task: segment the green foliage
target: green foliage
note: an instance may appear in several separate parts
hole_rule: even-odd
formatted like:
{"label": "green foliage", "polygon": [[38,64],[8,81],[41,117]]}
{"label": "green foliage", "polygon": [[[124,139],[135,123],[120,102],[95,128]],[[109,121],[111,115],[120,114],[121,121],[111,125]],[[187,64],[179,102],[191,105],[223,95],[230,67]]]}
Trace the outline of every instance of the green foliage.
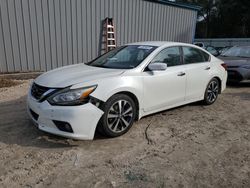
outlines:
{"label": "green foliage", "polygon": [[201,21],[197,23],[197,28],[196,37],[202,38],[233,37],[237,38],[244,37],[250,37],[250,0],[177,0],[177,2],[192,3],[202,6],[202,10],[199,13],[199,17]]}

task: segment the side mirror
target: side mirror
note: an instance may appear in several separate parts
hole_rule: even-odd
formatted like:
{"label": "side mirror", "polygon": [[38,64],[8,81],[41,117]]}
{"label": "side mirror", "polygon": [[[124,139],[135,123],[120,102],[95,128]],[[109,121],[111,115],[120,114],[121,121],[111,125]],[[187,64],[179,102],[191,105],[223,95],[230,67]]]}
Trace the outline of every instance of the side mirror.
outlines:
{"label": "side mirror", "polygon": [[167,64],[165,63],[155,62],[157,63],[151,63],[148,65],[148,69],[152,71],[163,71],[167,69]]}

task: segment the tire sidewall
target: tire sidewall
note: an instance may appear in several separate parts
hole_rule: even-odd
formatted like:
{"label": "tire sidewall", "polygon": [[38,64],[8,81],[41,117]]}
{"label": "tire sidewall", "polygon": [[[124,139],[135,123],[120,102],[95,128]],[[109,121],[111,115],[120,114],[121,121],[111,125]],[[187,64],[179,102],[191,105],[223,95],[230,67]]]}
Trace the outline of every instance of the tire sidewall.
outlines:
{"label": "tire sidewall", "polygon": [[212,84],[210,83],[214,81],[217,82],[218,88],[219,86],[220,88],[218,79],[214,78],[212,80],[211,79],[207,85],[204,97],[204,100],[205,104],[210,105],[216,102],[217,98],[218,98],[219,92],[218,93],[215,100],[212,102],[208,101],[207,97],[208,95],[208,90],[210,84]]}

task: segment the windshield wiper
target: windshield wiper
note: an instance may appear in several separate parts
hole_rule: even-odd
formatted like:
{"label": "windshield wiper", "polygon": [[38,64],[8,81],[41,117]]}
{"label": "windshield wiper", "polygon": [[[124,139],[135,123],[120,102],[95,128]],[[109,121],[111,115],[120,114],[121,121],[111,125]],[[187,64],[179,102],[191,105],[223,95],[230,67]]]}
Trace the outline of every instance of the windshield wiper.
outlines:
{"label": "windshield wiper", "polygon": [[108,68],[106,66],[102,65],[88,65],[90,66],[103,68]]}
{"label": "windshield wiper", "polygon": [[88,65],[93,62],[91,61],[87,62],[83,62],[83,64]]}

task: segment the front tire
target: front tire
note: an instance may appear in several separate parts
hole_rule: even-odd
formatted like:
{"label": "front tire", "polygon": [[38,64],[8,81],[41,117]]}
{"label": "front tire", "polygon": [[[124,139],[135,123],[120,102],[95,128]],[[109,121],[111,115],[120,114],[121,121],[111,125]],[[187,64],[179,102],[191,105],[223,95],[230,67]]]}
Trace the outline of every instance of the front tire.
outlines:
{"label": "front tire", "polygon": [[220,85],[218,79],[214,78],[208,83],[208,85],[205,92],[204,98],[204,102],[206,105],[210,105],[214,103],[217,99],[219,94]]}
{"label": "front tire", "polygon": [[111,137],[116,137],[125,134],[131,127],[135,119],[136,115],[136,106],[134,101],[128,96],[124,94],[117,94],[113,96],[104,104],[103,109],[104,113],[100,121],[98,126],[100,126],[99,128],[106,136]]}

